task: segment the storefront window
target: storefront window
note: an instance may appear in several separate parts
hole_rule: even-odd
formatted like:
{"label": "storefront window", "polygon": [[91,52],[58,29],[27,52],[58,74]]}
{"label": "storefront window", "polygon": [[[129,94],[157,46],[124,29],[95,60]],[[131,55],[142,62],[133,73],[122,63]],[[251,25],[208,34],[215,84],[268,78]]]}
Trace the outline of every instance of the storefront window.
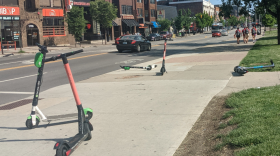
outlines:
{"label": "storefront window", "polygon": [[55,36],[63,36],[65,35],[64,18],[62,17],[44,17],[43,20],[43,35],[44,37]]}
{"label": "storefront window", "polygon": [[7,16],[0,16],[0,20],[3,20],[3,28],[5,28],[1,30],[2,32],[2,39],[3,43],[5,43],[11,41],[16,41],[16,45],[19,46],[19,38],[20,34],[19,25],[19,17]]}

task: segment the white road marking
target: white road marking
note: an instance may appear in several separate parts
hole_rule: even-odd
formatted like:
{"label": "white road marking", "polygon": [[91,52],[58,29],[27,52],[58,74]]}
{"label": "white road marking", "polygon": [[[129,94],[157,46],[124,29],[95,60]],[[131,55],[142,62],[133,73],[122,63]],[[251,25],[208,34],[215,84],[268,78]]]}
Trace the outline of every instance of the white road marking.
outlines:
{"label": "white road marking", "polygon": [[115,64],[124,64],[135,63],[137,61],[142,61],[145,59],[132,59],[128,60],[120,62],[116,62]]}
{"label": "white road marking", "polygon": [[32,92],[8,92],[0,91],[0,94],[35,94]]}
{"label": "white road marking", "polygon": [[4,65],[16,63],[23,62],[21,61],[16,61],[18,62],[14,62],[4,63],[0,64],[0,65]]}
{"label": "white road marking", "polygon": [[[37,76],[37,74],[33,74],[35,75],[32,75],[21,77],[16,78],[12,79],[11,79],[0,81],[0,84],[2,82],[6,82],[20,79],[34,76]],[[44,74],[48,73],[46,72],[44,73],[42,74]]]}

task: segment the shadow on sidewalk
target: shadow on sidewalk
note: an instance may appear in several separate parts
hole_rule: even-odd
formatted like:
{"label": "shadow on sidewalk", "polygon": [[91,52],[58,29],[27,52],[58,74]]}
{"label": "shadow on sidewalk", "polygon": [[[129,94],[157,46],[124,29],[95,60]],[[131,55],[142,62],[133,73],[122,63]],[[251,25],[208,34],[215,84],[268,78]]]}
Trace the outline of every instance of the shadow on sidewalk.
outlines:
{"label": "shadow on sidewalk", "polygon": [[[52,123],[48,122],[50,123],[45,122],[48,124],[40,125],[37,127],[36,128],[36,129],[41,128],[45,128],[53,126],[68,124],[77,122],[76,123],[79,121],[78,120],[77,119],[73,120],[60,122]],[[25,127],[0,127],[0,129],[14,129],[22,131],[23,130],[32,130]]]}

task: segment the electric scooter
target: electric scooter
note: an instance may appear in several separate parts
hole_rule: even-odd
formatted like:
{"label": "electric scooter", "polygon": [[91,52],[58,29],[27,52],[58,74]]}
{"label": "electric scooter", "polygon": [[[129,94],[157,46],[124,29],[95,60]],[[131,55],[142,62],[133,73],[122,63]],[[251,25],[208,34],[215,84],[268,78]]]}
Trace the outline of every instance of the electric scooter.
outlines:
{"label": "electric scooter", "polygon": [[[42,112],[37,105],[38,105],[38,103],[40,88],[42,84],[43,73],[45,61],[46,62],[53,61],[49,59],[45,59],[46,55],[46,53],[48,53],[47,47],[37,44],[38,47],[40,48],[38,53],[35,55],[34,64],[35,66],[39,68],[38,70],[38,74],[36,84],[33,100],[32,105],[32,109],[30,117],[29,115],[26,121],[26,126],[28,129],[32,129],[37,127],[39,125],[40,121],[47,122],[49,122],[53,120],[49,120]],[[87,119],[89,120],[92,118],[92,114],[93,110],[89,108],[85,108],[84,111],[85,114]],[[84,51],[82,50],[77,50],[79,51],[71,52],[66,56],[71,56],[69,55],[70,53],[73,55]],[[36,111],[40,116],[40,117],[36,115]],[[68,115],[61,115],[61,117],[66,116]]]}
{"label": "electric scooter", "polygon": [[44,115],[43,114],[39,109],[37,106],[38,104],[39,93],[40,89],[43,72],[44,64],[45,62],[54,61],[58,59],[62,59],[71,87],[76,103],[78,111],[78,127],[79,133],[75,135],[72,139],[68,141],[66,140],[58,142],[55,144],[54,148],[56,151],[56,156],[67,156],[71,155],[78,146],[84,141],[89,140],[92,138],[91,131],[93,131],[93,126],[85,116],[87,112],[83,109],[75,84],[69,64],[67,58],[68,57],[75,54],[83,52],[83,50],[74,51],[72,52],[63,54],[46,59],[45,56],[48,51],[46,47],[38,44],[36,45],[40,48],[40,52],[36,54],[34,64],[39,68],[38,73],[35,91],[34,97],[33,99],[31,115],[27,118],[26,124],[27,128],[33,128],[37,126],[38,126],[39,122],[40,122],[39,117],[38,118],[35,113],[36,109],[37,111],[40,115]]}
{"label": "electric scooter", "polygon": [[143,67],[133,66],[120,66],[121,68],[125,70],[129,70],[131,68],[143,69],[152,70],[152,69],[157,67],[157,65],[148,65],[147,67]]}
{"label": "electric scooter", "polygon": [[164,47],[163,56],[162,66],[160,71],[163,77],[164,73],[168,73],[167,72],[165,68],[165,61],[166,51],[167,39],[165,39]]}
{"label": "electric scooter", "polygon": [[274,68],[275,66],[273,60],[270,60],[271,64],[272,65],[262,66],[258,66],[250,67],[246,67],[238,66],[234,67],[234,71],[237,73],[242,75],[248,73],[248,69],[253,69],[266,68],[270,68],[270,67]]}

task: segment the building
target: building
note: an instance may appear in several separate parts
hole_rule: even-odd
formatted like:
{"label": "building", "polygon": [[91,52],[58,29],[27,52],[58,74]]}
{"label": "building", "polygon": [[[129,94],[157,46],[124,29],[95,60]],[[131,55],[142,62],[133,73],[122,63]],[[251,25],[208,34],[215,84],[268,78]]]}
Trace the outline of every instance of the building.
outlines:
{"label": "building", "polygon": [[210,1],[202,0],[160,0],[162,1],[158,1],[158,5],[160,5],[173,6],[177,8],[177,11],[181,10],[179,9],[185,10],[190,9],[191,11],[191,16],[193,16],[198,13],[207,13],[211,16],[214,16],[214,5],[211,4]]}
{"label": "building", "polygon": [[64,19],[65,12],[63,8],[64,4],[62,0],[48,0],[50,1],[42,0],[0,0],[0,11],[1,29],[3,44],[15,42],[17,47],[22,46],[24,47],[29,46],[34,46],[38,43],[46,45],[68,45],[74,42],[74,38],[68,34],[66,22],[65,24]]}
{"label": "building", "polygon": [[157,5],[157,10],[159,11],[164,10],[165,15],[163,16],[167,19],[170,20],[175,19],[178,15],[177,8],[173,6],[159,5]]}
{"label": "building", "polygon": [[117,14],[118,18],[114,20],[115,26],[114,36],[117,37],[121,35],[126,34],[128,31],[131,35],[132,34],[139,32],[144,35],[147,35],[153,32],[153,28],[158,28],[157,25],[153,25],[156,23],[157,0],[112,0],[112,3],[118,8],[118,12]]}

